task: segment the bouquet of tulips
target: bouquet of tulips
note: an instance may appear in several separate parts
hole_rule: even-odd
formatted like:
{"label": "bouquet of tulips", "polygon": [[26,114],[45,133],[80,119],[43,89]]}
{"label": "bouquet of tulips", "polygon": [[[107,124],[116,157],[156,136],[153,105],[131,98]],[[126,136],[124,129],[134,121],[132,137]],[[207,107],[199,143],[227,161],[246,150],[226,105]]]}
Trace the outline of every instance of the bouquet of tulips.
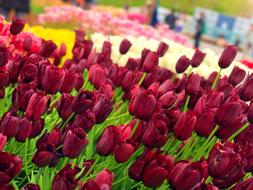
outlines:
{"label": "bouquet of tulips", "polygon": [[[205,78],[193,72],[204,60],[206,54],[197,49],[192,57],[181,56],[176,63],[175,72],[158,66],[160,60],[169,49],[168,44],[161,42],[154,52],[144,45],[140,58],[129,58],[125,66],[119,66],[112,58],[112,44],[105,40],[101,51],[96,50],[94,42],[87,37],[83,31],[77,29],[71,58],[64,61],[63,66],[59,66],[67,50],[64,44],[58,47],[53,41],[41,39],[31,34],[22,32],[25,22],[20,19],[14,19],[11,24],[0,22],[0,139],[0,190],[20,189],[25,190],[86,190],[137,189],[212,190],[224,189],[241,190],[253,188],[253,178],[251,173],[253,169],[253,103],[253,74],[246,75],[246,71],[236,66],[228,76],[222,76],[222,71],[232,64],[237,52],[236,46],[227,46],[218,61],[220,70]],[[124,38],[117,49],[122,56],[127,54],[132,43]],[[192,67],[189,72],[185,72],[188,67]]]}

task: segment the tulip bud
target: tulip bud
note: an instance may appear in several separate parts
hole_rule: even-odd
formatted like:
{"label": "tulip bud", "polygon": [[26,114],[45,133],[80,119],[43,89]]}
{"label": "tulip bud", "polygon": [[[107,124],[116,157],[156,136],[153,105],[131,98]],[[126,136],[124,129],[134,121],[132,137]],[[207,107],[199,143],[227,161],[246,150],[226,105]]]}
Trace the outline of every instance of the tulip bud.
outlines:
{"label": "tulip bud", "polygon": [[236,66],[235,66],[232,71],[229,77],[228,82],[234,86],[235,86],[242,82],[246,75],[246,72],[242,69]]}
{"label": "tulip bud", "polygon": [[111,55],[112,47],[112,43],[108,41],[104,41],[102,49],[102,53],[107,56],[110,57]]}
{"label": "tulip bud", "polygon": [[175,135],[178,139],[183,141],[187,139],[191,136],[196,124],[197,120],[196,116],[191,112],[183,112],[178,119],[173,129],[174,129],[174,131]]}
{"label": "tulip bud", "polygon": [[57,45],[51,40],[47,40],[49,41],[43,41],[41,46],[40,49],[40,55],[42,55],[44,57],[49,58],[57,48]]}
{"label": "tulip bud", "polygon": [[189,59],[185,56],[181,56],[177,62],[176,65],[176,72],[179,73],[183,73],[188,67],[191,63],[191,60]]}
{"label": "tulip bud", "polygon": [[219,188],[215,186],[211,185],[213,184],[208,184],[202,183],[197,187],[193,189],[196,190],[219,190]]}
{"label": "tulip bud", "polygon": [[6,87],[9,83],[9,71],[8,73],[7,68],[3,67],[0,67],[0,89],[2,89]]}
{"label": "tulip bud", "polygon": [[167,44],[164,42],[160,42],[159,47],[158,45],[157,51],[156,51],[159,57],[163,57],[167,52],[169,47],[168,44]]}
{"label": "tulip bud", "polygon": [[0,152],[2,152],[7,141],[7,137],[5,136],[1,133],[0,134]]}
{"label": "tulip bud", "polygon": [[33,157],[32,161],[36,166],[40,167],[44,167],[50,164],[54,159],[56,154],[55,151],[55,147],[53,145],[49,144],[46,144],[38,150],[37,151]]}
{"label": "tulip bud", "polygon": [[10,28],[10,31],[12,35],[16,35],[20,33],[23,29],[25,25],[25,21],[22,19],[16,18],[15,17],[12,21]]}
{"label": "tulip bud", "polygon": [[36,121],[40,119],[42,115],[46,112],[49,106],[50,102],[50,98],[45,95],[45,94],[41,92],[37,92],[32,95],[28,103],[25,115],[29,120]]}
{"label": "tulip bud", "polygon": [[73,159],[79,156],[80,152],[81,153],[85,146],[88,142],[88,141],[86,138],[86,133],[80,128],[75,128],[68,131],[65,138],[63,142],[63,154],[68,157]]}
{"label": "tulip bud", "polygon": [[242,100],[246,101],[250,101],[253,97],[253,74],[250,74],[245,80],[239,90],[239,95]]}
{"label": "tulip bud", "polygon": [[158,97],[160,97],[166,93],[166,92],[173,91],[175,89],[175,85],[172,80],[168,79],[169,80],[166,80],[162,83],[158,89]]}
{"label": "tulip bud", "polygon": [[34,81],[36,81],[38,77],[38,74],[39,70],[38,65],[33,64],[31,63],[27,63],[29,64],[25,64],[22,68],[19,75],[19,81],[22,83],[28,83]]}
{"label": "tulip bud", "polygon": [[14,177],[19,174],[22,168],[22,160],[18,157],[14,155],[10,154],[6,152],[0,152],[0,164],[1,168],[0,177],[0,186],[8,184]]}
{"label": "tulip bud", "polygon": [[222,103],[224,99],[224,94],[223,92],[215,91],[211,91],[213,92],[209,92],[211,93],[207,95],[206,104],[209,108],[216,108],[220,107],[220,106]]}
{"label": "tulip bud", "polygon": [[84,42],[85,32],[82,30],[75,30],[75,42],[82,42],[80,43]]}
{"label": "tulip bud", "polygon": [[143,71],[149,73],[151,72],[158,66],[159,62],[159,57],[156,52],[149,52],[146,57],[143,63],[142,67]]}
{"label": "tulip bud", "polygon": [[29,120],[25,117],[20,120],[18,132],[16,136],[15,137],[17,141],[21,142],[25,142],[25,140],[29,137],[30,137],[32,130],[32,126]]}
{"label": "tulip bud", "polygon": [[0,185],[1,190],[14,190],[16,189],[12,186],[14,185],[8,184],[3,184],[5,185]]}
{"label": "tulip bud", "polygon": [[161,102],[161,106],[165,109],[169,109],[170,107],[174,105],[177,100],[177,97],[172,93],[174,92],[168,92],[166,93],[159,98],[160,104]]}
{"label": "tulip bud", "polygon": [[87,112],[86,112],[81,115],[77,115],[74,121],[73,122],[72,127],[75,128],[79,127],[81,128],[88,133],[92,128],[95,123],[96,119],[95,121],[95,114],[93,112],[89,111]]}
{"label": "tulip bud", "polygon": [[249,121],[252,125],[253,121],[253,101],[252,101],[249,108],[247,115],[248,122]]}
{"label": "tulip bud", "polygon": [[197,74],[192,73],[189,77],[189,78],[186,85],[186,92],[191,95],[193,94],[197,94],[200,89],[201,77]]}
{"label": "tulip bud", "polygon": [[112,82],[106,81],[100,86],[99,91],[100,93],[105,94],[111,99],[112,98],[114,94],[113,89]]}
{"label": "tulip bud", "polygon": [[89,80],[95,87],[96,88],[98,89],[103,83],[106,79],[107,73],[106,74],[106,69],[103,67],[97,64],[93,65],[92,65],[89,70]]}
{"label": "tulip bud", "polygon": [[116,86],[120,86],[122,81],[125,76],[125,75],[128,71],[128,69],[124,67],[121,67],[116,64],[112,64],[109,68],[109,77],[113,82]]}
{"label": "tulip bud", "polygon": [[124,55],[125,54],[127,53],[132,45],[132,44],[129,40],[125,39],[123,40],[122,40],[119,48],[120,54]]}
{"label": "tulip bud", "polygon": [[253,177],[250,178],[244,181],[238,183],[230,190],[249,190],[253,189]]}
{"label": "tulip bud", "polygon": [[198,67],[203,61],[206,55],[207,54],[203,52],[198,49],[196,49],[194,54],[191,60],[191,66],[195,68],[196,67]]}
{"label": "tulip bud", "polygon": [[91,109],[92,109],[95,103],[95,96],[93,92],[91,91],[86,91],[80,90],[78,94],[73,101],[72,106],[72,110],[77,114],[81,114],[85,112],[86,110]]}
{"label": "tulip bud", "polygon": [[230,66],[230,65],[233,61],[235,58],[237,54],[237,50],[236,46],[232,45],[230,45],[226,47],[223,52],[219,59],[218,65],[219,63],[220,68],[224,69]]}
{"label": "tulip bud", "polygon": [[74,99],[74,97],[68,94],[66,94],[64,93],[61,97],[59,101],[57,106],[57,110],[59,115],[63,120],[67,120],[73,112],[72,108],[72,104]]}
{"label": "tulip bud", "polygon": [[140,66],[140,59],[129,58],[125,67],[129,70],[134,71],[138,71]]}
{"label": "tulip bud", "polygon": [[40,189],[39,185],[30,183],[30,184],[25,185],[22,189],[23,190],[40,190]]}
{"label": "tulip bud", "polygon": [[80,189],[81,190],[100,190],[100,188],[94,180],[88,180],[85,184],[84,183]]}
{"label": "tulip bud", "polygon": [[130,158],[134,151],[134,147],[131,144],[127,143],[122,143],[124,144],[116,145],[114,152],[115,158],[115,159],[118,163],[122,163],[126,162]]}
{"label": "tulip bud", "polygon": [[215,111],[213,110],[207,110],[205,111],[198,117],[196,125],[195,130],[199,135],[207,137],[210,135],[213,130],[215,126]]}
{"label": "tulip bud", "polygon": [[31,36],[27,36],[24,41],[23,47],[24,45],[24,50],[29,51],[31,50],[33,44],[33,40]]}
{"label": "tulip bud", "polygon": [[8,62],[8,50],[4,45],[0,45],[0,67],[4,67]]}
{"label": "tulip bud", "polygon": [[0,132],[4,135],[8,137],[15,137],[17,135],[19,126],[19,119],[16,114],[17,113],[11,112],[7,112],[9,113],[6,113],[3,117],[1,121],[0,130]]}
{"label": "tulip bud", "polygon": [[30,138],[34,138],[38,136],[41,132],[43,130],[44,124],[44,122],[45,124],[44,119],[40,118],[42,119],[35,121],[33,121],[32,126],[32,130],[30,136]]}
{"label": "tulip bud", "polygon": [[143,182],[145,186],[153,188],[159,187],[161,185],[168,175],[168,173],[164,168],[160,167],[153,167],[155,168],[150,168],[152,169],[145,171],[147,172],[144,172],[143,178]]}
{"label": "tulip bud", "polygon": [[122,81],[121,80],[121,85],[123,89],[123,90],[128,91],[136,84],[139,82],[141,76],[139,72],[128,71],[125,75]]}
{"label": "tulip bud", "polygon": [[100,123],[104,122],[111,112],[113,108],[113,105],[108,96],[104,94],[99,94],[101,95],[98,95],[95,103],[92,109],[92,111],[95,115],[96,119],[96,123]]}
{"label": "tulip bud", "polygon": [[69,93],[76,87],[78,80],[78,75],[75,73],[68,70],[65,70],[65,76],[63,82],[61,86],[60,92],[63,93]]}

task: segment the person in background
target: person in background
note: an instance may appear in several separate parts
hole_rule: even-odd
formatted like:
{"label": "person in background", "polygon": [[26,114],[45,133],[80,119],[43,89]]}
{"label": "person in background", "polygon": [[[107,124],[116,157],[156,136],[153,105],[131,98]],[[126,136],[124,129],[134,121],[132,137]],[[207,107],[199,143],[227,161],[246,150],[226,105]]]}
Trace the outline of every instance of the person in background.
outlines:
{"label": "person in background", "polygon": [[0,5],[1,11],[4,16],[6,19],[10,19],[9,16],[11,10],[15,10],[15,16],[18,17],[22,17],[26,14],[30,12],[30,0],[0,0]]}
{"label": "person in background", "polygon": [[201,38],[205,30],[205,14],[202,12],[201,11],[199,18],[197,19],[196,28],[194,39],[195,41],[194,46],[195,48],[199,48]]}
{"label": "person in background", "polygon": [[165,19],[166,24],[168,24],[168,26],[169,26],[171,30],[175,30],[174,29],[176,25],[177,17],[175,15],[175,9],[172,9],[170,13],[170,14],[167,15]]}
{"label": "person in background", "polygon": [[156,27],[156,25],[157,25],[159,21],[158,20],[158,14],[159,0],[153,0],[152,3],[152,13],[150,25],[154,27]]}

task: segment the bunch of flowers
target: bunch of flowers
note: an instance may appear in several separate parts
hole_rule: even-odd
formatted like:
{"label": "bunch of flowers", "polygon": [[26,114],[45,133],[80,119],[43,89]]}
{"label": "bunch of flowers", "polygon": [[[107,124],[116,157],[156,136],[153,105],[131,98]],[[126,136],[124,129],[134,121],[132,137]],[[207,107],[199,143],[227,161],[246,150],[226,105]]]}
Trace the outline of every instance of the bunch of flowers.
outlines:
{"label": "bunch of flowers", "polygon": [[181,44],[188,45],[188,41],[187,38],[179,34],[172,32],[167,26],[163,25],[156,29],[149,26],[138,23],[135,18],[135,21],[128,19],[128,15],[122,14],[123,15],[114,16],[108,12],[103,12],[94,10],[86,11],[80,8],[71,6],[54,6],[46,8],[45,13],[39,15],[39,23],[48,26],[56,26],[56,27],[60,24],[64,24],[65,27],[67,22],[71,26],[76,25],[87,31],[95,32],[99,32],[108,35],[119,35],[124,36],[129,35],[138,37],[139,36],[143,36],[149,39],[155,39],[159,40],[162,38],[169,39],[176,42]]}
{"label": "bunch of flowers", "polygon": [[[174,72],[166,68],[159,67],[159,62],[169,49],[169,45],[161,41],[154,51],[145,47],[138,58],[129,58],[125,66],[118,65],[112,58],[113,43],[105,40],[100,51],[95,48],[95,42],[88,38],[83,31],[77,29],[72,50],[72,57],[64,61],[63,66],[59,67],[60,60],[66,53],[66,45],[57,46],[54,41],[39,39],[22,31],[25,24],[23,20],[14,19],[11,25],[2,23],[0,33],[7,40],[1,42],[0,77],[1,94],[0,107],[0,189],[13,189],[36,190],[43,189],[64,190],[147,189],[151,188],[185,190],[251,189],[253,185],[252,171],[253,123],[253,75],[240,68],[235,66],[229,76],[220,76],[222,72],[232,64],[237,52],[236,46],[228,46],[223,52],[218,61],[219,71],[211,73],[208,79],[194,72],[202,63],[206,54],[197,49],[192,57],[182,56],[177,60]],[[123,39],[117,48],[121,56],[128,54],[132,44],[128,39]],[[16,39],[30,36],[21,40],[16,43]],[[190,67],[191,72],[185,72]]]}

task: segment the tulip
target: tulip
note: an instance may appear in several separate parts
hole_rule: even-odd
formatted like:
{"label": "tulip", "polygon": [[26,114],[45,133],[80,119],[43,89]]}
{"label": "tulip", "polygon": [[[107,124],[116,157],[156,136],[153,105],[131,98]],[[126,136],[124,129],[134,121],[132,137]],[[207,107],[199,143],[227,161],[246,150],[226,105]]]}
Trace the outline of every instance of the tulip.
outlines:
{"label": "tulip", "polygon": [[169,80],[166,80],[162,83],[158,89],[158,97],[160,97],[166,93],[166,92],[173,91],[175,89],[175,85],[172,80],[168,79]]}
{"label": "tulip", "polygon": [[[157,104],[157,100],[156,99],[149,91],[143,90],[139,90],[139,91],[136,95],[132,97],[130,102],[129,105],[129,112],[133,115],[142,120],[147,121],[151,119],[156,109]],[[147,103],[148,101],[148,105]]]}
{"label": "tulip", "polygon": [[32,130],[32,126],[29,120],[25,117],[21,119],[19,123],[19,127],[17,135],[15,137],[17,141],[21,142],[25,142],[25,140],[29,137],[30,137]]}
{"label": "tulip", "polygon": [[100,190],[100,188],[94,180],[88,180],[86,183],[81,186],[80,190]]}
{"label": "tulip", "polygon": [[197,119],[193,112],[187,111],[189,112],[185,112],[181,113],[173,129],[176,137],[180,140],[184,141],[184,140],[188,139],[191,135],[195,127],[197,120]]}
{"label": "tulip", "polygon": [[180,79],[179,80],[178,82],[177,80],[176,87],[176,91],[175,89],[176,93],[180,93],[184,90],[185,90],[188,79],[189,78],[185,75],[182,75],[184,76]]}
{"label": "tulip", "polygon": [[9,71],[8,73],[7,68],[3,67],[0,67],[0,89],[2,89],[6,87],[9,83]]}
{"label": "tulip", "polygon": [[69,93],[76,87],[78,80],[78,75],[75,73],[68,70],[65,70],[65,76],[62,84],[60,90],[61,93]]}
{"label": "tulip", "polygon": [[164,109],[168,109],[172,106],[174,105],[177,100],[176,96],[172,93],[174,92],[168,92],[166,93],[159,98],[159,100],[161,104],[161,105]]}
{"label": "tulip", "polygon": [[27,36],[24,41],[23,47],[24,45],[23,49],[24,47],[24,50],[29,51],[31,50],[33,44],[33,40],[31,36]]}
{"label": "tulip", "polygon": [[77,115],[73,122],[72,127],[75,128],[79,127],[83,129],[84,131],[89,132],[92,128],[95,123],[96,119],[95,121],[95,114],[93,112],[89,111],[86,112],[81,115]]}
{"label": "tulip", "polygon": [[32,161],[36,166],[40,167],[44,167],[48,165],[53,162],[54,159],[56,155],[55,148],[53,145],[49,144],[46,144],[44,145],[40,148],[39,148],[33,157]]}
{"label": "tulip", "polygon": [[191,60],[189,59],[185,56],[181,56],[177,62],[176,65],[176,72],[179,73],[183,73],[188,67],[191,63]]}
{"label": "tulip", "polygon": [[10,184],[3,184],[5,185],[0,185],[0,189],[3,190],[15,190],[15,188]]}
{"label": "tulip", "polygon": [[49,106],[50,102],[50,98],[45,95],[45,94],[41,92],[37,92],[32,95],[28,103],[25,115],[29,120],[36,121],[40,119],[42,115],[46,112]]}
{"label": "tulip", "polygon": [[116,145],[119,141],[119,134],[115,127],[114,126],[110,126],[105,129],[100,137],[96,146],[96,150],[100,155],[105,156],[106,156],[112,153]]}
{"label": "tulip", "polygon": [[88,141],[86,138],[86,133],[80,128],[75,128],[68,131],[65,138],[63,142],[63,154],[68,157],[74,159],[72,158],[76,158],[81,153],[85,146],[88,142]]}
{"label": "tulip", "polygon": [[159,47],[158,45],[157,51],[156,51],[158,56],[161,57],[163,57],[167,52],[169,47],[168,44],[167,44],[164,42],[160,42]]}
{"label": "tulip", "polygon": [[21,171],[22,167],[22,160],[18,157],[14,155],[10,154],[6,152],[0,152],[0,172],[0,187],[1,185],[5,185],[7,184]]}
{"label": "tulip", "polygon": [[237,50],[236,46],[232,45],[230,45],[226,47],[222,53],[222,55],[220,56],[218,64],[219,64],[220,68],[224,69],[230,66],[230,65],[233,61],[235,58],[237,54]]}
{"label": "tulip", "polygon": [[49,41],[42,41],[42,44],[40,48],[40,55],[42,55],[44,57],[49,58],[57,48],[57,45],[51,40],[47,40]]}
{"label": "tulip", "polygon": [[198,49],[196,49],[194,54],[191,60],[191,66],[195,68],[196,67],[198,67],[203,61],[206,55],[207,54],[203,52]]}
{"label": "tulip", "polygon": [[39,185],[30,183],[30,184],[25,185],[22,189],[23,190],[40,190],[40,189]]}
{"label": "tulip", "polygon": [[109,98],[106,94],[101,94],[99,95],[98,95],[95,103],[92,109],[92,111],[95,115],[96,119],[96,123],[100,123],[104,122],[107,117],[108,117],[111,112],[113,108],[113,105]]}
{"label": "tulip", "polygon": [[30,136],[30,138],[34,138],[38,136],[41,132],[43,129],[45,123],[44,119],[40,118],[42,119],[35,121],[32,122],[32,130]]}
{"label": "tulip", "polygon": [[79,42],[83,43],[84,41],[85,36],[85,32],[82,30],[75,30],[75,42]]}
{"label": "tulip", "polygon": [[140,73],[131,71],[128,71],[125,75],[122,81],[121,82],[121,88],[122,86],[123,90],[128,91],[136,84],[138,84],[139,81],[141,76]]}
{"label": "tulip", "polygon": [[98,54],[97,59],[97,63],[100,65],[106,67],[104,68],[109,68],[113,63],[111,57],[107,55],[102,52]]}
{"label": "tulip", "polygon": [[7,63],[8,61],[8,50],[4,45],[0,45],[0,67],[4,67]]}
{"label": "tulip", "polygon": [[106,79],[107,73],[106,74],[106,69],[103,67],[97,64],[93,65],[92,65],[89,70],[89,80],[95,87],[96,88],[98,89],[103,83]]}
{"label": "tulip", "polygon": [[0,152],[3,151],[5,145],[7,141],[7,137],[5,136],[1,133],[0,134]]}
{"label": "tulip", "polygon": [[196,94],[197,94],[200,89],[201,77],[197,74],[192,73],[189,77],[189,78],[186,85],[186,92],[191,95]]}
{"label": "tulip", "polygon": [[145,186],[153,188],[159,187],[163,182],[166,178],[168,174],[168,173],[164,168],[160,167],[154,167],[156,168],[152,168],[144,174],[143,178],[143,182]]}
{"label": "tulip", "polygon": [[238,118],[241,113],[242,115],[242,110],[241,105],[237,102],[228,102],[226,103],[225,103],[219,107],[216,113],[216,122],[221,125],[228,125],[234,123],[237,118]]}
{"label": "tulip", "polygon": [[143,64],[147,56],[147,55],[152,51],[146,48],[144,48],[141,53],[141,62],[140,60],[141,64]]}
{"label": "tulip", "polygon": [[157,67],[159,62],[159,57],[156,52],[149,52],[146,57],[143,63],[142,67],[143,71],[149,73]]}
{"label": "tulip", "polygon": [[248,190],[253,189],[253,177],[252,177],[248,179],[235,185],[231,190],[245,190],[243,189]]}
{"label": "tulip", "polygon": [[15,83],[16,83],[19,75],[20,67],[20,63],[16,61],[9,61],[7,65],[9,73],[9,78],[10,82]]}
{"label": "tulip", "polygon": [[41,82],[43,90],[51,94],[56,94],[61,88],[64,81],[65,75],[65,74],[64,70],[53,65],[51,65],[46,67],[44,73],[44,77]]}
{"label": "tulip", "polygon": [[38,65],[33,64],[31,63],[27,63],[29,64],[25,64],[22,68],[19,75],[19,81],[23,83],[28,83],[34,81],[36,81],[38,77],[39,70]]}
{"label": "tulip", "polygon": [[193,189],[200,190],[219,190],[219,188],[215,186],[211,185],[213,184],[208,184],[202,183],[197,187]]}
{"label": "tulip", "polygon": [[242,82],[246,75],[246,72],[242,69],[236,66],[235,66],[232,71],[229,77],[228,82],[234,86],[235,86]]}
{"label": "tulip", "polygon": [[86,91],[80,90],[78,94],[75,98],[72,103],[72,110],[77,114],[81,114],[85,112],[86,110],[91,109],[92,109],[95,103],[95,98],[96,100],[94,93],[91,91]]}
{"label": "tulip", "polygon": [[74,48],[72,50],[74,60],[78,61],[82,59],[87,59],[92,50],[93,44],[94,43],[90,40],[83,40],[83,42],[77,42],[74,44]]}
{"label": "tulip", "polygon": [[162,83],[168,79],[172,79],[174,75],[174,73],[170,70],[169,70],[166,68],[162,68],[158,67],[156,71],[158,76],[156,77],[158,77],[157,80],[161,83]]}
{"label": "tulip", "polygon": [[0,89],[0,99],[4,98],[5,94],[5,89]]}
{"label": "tulip", "polygon": [[72,105],[74,98],[74,97],[68,94],[66,94],[64,93],[61,97],[59,101],[57,106],[57,110],[59,115],[63,120],[67,120],[71,115],[73,111],[72,109]]}
{"label": "tulip", "polygon": [[1,121],[0,130],[0,132],[4,135],[8,137],[15,137],[17,135],[19,127],[19,122],[20,122],[18,117],[17,117],[16,113],[12,112],[7,112],[3,117]]}
{"label": "tulip", "polygon": [[64,168],[60,170],[60,171],[54,178],[52,185],[52,190],[66,190],[75,189],[78,185],[78,179],[75,179],[75,176],[80,172],[80,168],[79,168],[76,166],[75,165],[73,169],[71,166],[71,164],[67,164]]}
{"label": "tulip", "polygon": [[243,83],[239,90],[239,94],[241,99],[245,101],[250,101],[253,97],[253,74],[252,74],[248,76]]}
{"label": "tulip", "polygon": [[102,189],[108,189],[108,190],[112,189],[112,186],[114,178],[114,174],[107,169],[102,170],[97,176],[96,176],[94,180],[101,190]]}
{"label": "tulip", "polygon": [[236,149],[235,145],[229,142],[227,142],[223,145],[219,143],[218,143],[214,146],[209,155],[208,160],[208,167],[209,165],[208,171],[209,175],[213,177],[213,183],[218,187],[224,189],[222,188],[227,188],[229,187],[241,179],[245,174],[244,168],[245,164],[246,163],[244,158],[236,151]]}
{"label": "tulip", "polygon": [[122,81],[125,76],[125,75],[128,71],[128,69],[124,67],[121,67],[116,64],[112,64],[109,69],[109,77],[113,82],[116,86],[120,86]]}
{"label": "tulip", "polygon": [[104,41],[102,49],[102,53],[107,56],[110,57],[111,56],[112,48],[112,43],[108,41]]}
{"label": "tulip", "polygon": [[207,95],[206,102],[205,102],[208,107],[211,108],[219,108],[220,106],[224,100],[224,93],[222,92],[217,91],[213,91],[211,92]]}
{"label": "tulip", "polygon": [[100,93],[105,94],[111,99],[112,98],[114,94],[113,88],[112,84],[113,86],[112,82],[108,81],[106,81],[100,86],[99,91]]}
{"label": "tulip", "polygon": [[127,53],[132,45],[132,44],[129,40],[125,39],[121,41],[119,49],[120,54],[124,55],[125,54]]}
{"label": "tulip", "polygon": [[133,71],[138,71],[140,66],[140,59],[129,58],[125,67],[130,70]]}
{"label": "tulip", "polygon": [[114,152],[115,158],[115,159],[118,163],[122,163],[126,162],[130,158],[134,151],[134,147],[131,144],[127,143],[122,143],[124,144],[116,145]]}
{"label": "tulip", "polygon": [[215,110],[211,110],[211,109],[209,110],[205,110],[197,119],[195,130],[199,135],[207,137],[210,135],[213,130],[215,126]]}
{"label": "tulip", "polygon": [[249,108],[247,115],[248,122],[249,121],[252,125],[253,121],[253,101],[252,101]]}
{"label": "tulip", "polygon": [[12,21],[10,28],[10,31],[12,35],[16,35],[20,33],[23,29],[25,25],[25,21],[22,19],[16,18],[15,17]]}

